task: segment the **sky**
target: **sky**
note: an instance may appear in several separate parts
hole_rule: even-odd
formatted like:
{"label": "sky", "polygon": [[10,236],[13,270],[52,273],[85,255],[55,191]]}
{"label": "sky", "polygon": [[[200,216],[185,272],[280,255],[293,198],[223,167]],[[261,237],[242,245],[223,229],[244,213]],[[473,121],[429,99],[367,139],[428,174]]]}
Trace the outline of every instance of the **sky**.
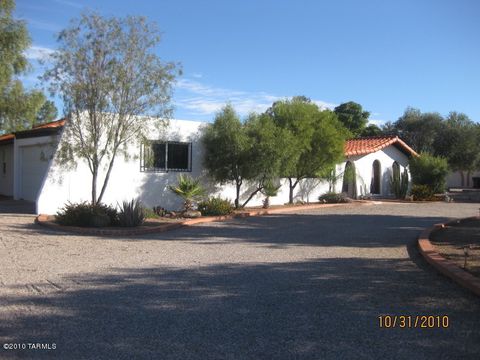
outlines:
{"label": "sky", "polygon": [[[40,87],[37,77],[44,71],[38,60],[57,48],[56,34],[84,11],[93,10],[105,16],[142,15],[157,23],[162,32],[162,40],[155,52],[164,60],[181,62],[184,74],[176,80],[173,102],[175,109],[174,118],[207,121],[212,121],[217,111],[229,101],[243,117],[252,111],[262,112],[277,100],[297,95],[305,95],[323,107],[330,108],[347,101],[358,102],[371,113],[371,122],[378,124],[397,120],[408,106],[427,112],[434,111],[446,115],[451,111],[463,112],[476,121],[480,121],[480,20],[480,2],[473,0],[404,0],[400,1],[314,0],[100,0],[17,0],[16,17],[26,21],[32,40],[32,47],[26,52],[32,64],[32,71],[23,78],[28,87]],[[56,103],[61,109],[62,103],[57,97]]]}

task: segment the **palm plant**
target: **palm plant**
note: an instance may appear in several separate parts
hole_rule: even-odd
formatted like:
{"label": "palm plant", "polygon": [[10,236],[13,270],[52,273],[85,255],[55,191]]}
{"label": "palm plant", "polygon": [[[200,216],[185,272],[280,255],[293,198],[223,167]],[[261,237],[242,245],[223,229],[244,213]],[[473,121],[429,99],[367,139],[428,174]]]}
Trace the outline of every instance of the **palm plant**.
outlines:
{"label": "palm plant", "polygon": [[194,201],[198,200],[205,192],[203,187],[200,183],[200,179],[195,179],[187,175],[180,175],[178,178],[178,184],[175,186],[169,186],[169,189],[178,196],[182,198],[184,202],[184,211],[188,211],[193,209]]}
{"label": "palm plant", "polygon": [[270,204],[270,200],[269,202],[270,197],[278,196],[277,195],[279,190],[281,186],[276,184],[272,181],[270,180],[266,180],[263,186],[262,192],[265,196],[265,198],[263,202],[263,208],[269,208]]}

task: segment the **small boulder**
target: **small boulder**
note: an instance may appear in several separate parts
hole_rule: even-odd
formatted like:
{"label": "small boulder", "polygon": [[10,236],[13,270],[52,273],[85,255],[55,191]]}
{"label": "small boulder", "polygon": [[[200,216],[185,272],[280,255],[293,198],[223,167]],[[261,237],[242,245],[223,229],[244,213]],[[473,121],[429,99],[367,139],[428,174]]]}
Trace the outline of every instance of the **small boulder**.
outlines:
{"label": "small boulder", "polygon": [[182,215],[183,217],[188,218],[197,218],[202,216],[201,212],[196,210],[188,210],[182,213]]}

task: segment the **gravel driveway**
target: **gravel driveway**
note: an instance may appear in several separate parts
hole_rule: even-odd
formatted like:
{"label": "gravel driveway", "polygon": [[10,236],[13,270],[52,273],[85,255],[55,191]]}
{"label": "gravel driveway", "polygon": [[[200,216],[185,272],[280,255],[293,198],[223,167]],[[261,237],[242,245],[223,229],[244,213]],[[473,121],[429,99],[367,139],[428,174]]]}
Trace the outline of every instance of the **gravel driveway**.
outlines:
{"label": "gravel driveway", "polygon": [[[72,235],[44,229],[32,224],[33,218],[0,215],[0,344],[26,344],[26,350],[0,350],[0,359],[28,358],[89,359],[434,359],[480,359],[480,300],[431,269],[418,254],[415,242],[420,230],[444,219],[477,215],[479,204],[411,204],[381,203],[372,205],[355,204],[332,208],[206,224],[162,234],[119,239]],[[449,315],[449,329],[380,329],[378,315]],[[27,349],[33,342],[52,349]]]}

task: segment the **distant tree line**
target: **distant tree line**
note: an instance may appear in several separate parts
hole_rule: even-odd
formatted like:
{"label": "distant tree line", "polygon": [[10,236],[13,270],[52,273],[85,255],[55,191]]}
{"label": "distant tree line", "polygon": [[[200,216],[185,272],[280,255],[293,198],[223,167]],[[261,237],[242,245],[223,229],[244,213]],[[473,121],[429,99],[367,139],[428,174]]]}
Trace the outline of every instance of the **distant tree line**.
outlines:
{"label": "distant tree line", "polygon": [[381,130],[383,134],[393,135],[397,135],[413,148],[418,153],[431,155],[444,158],[447,160],[450,170],[460,172],[462,179],[462,186],[470,186],[470,173],[480,168],[480,124],[473,121],[465,114],[457,112],[451,112],[445,117],[435,112],[429,112],[423,113],[419,110],[414,108],[407,108],[402,116],[395,122],[386,123]]}

